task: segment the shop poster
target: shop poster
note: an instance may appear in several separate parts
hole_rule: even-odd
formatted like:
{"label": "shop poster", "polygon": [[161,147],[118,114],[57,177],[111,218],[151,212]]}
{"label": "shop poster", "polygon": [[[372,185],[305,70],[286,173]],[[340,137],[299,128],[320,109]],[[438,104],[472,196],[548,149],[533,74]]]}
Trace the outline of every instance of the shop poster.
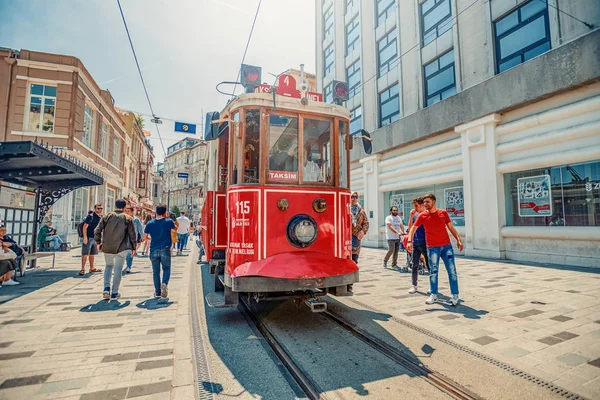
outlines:
{"label": "shop poster", "polygon": [[517,179],[518,204],[519,214],[520,217],[546,217],[552,215],[551,188],[551,184],[550,175],[540,175],[536,176]]}
{"label": "shop poster", "polygon": [[405,195],[401,194],[390,195],[390,208],[394,206],[398,207],[398,216],[403,217],[404,217],[404,196]]}
{"label": "shop poster", "polygon": [[463,187],[456,187],[452,188],[448,188],[444,189],[444,193],[445,209],[453,221],[459,219],[463,220],[465,212],[464,203],[464,196]]}
{"label": "shop poster", "polygon": [[33,210],[35,207],[35,201],[36,197],[35,193],[7,187],[2,185],[0,188],[0,206],[12,208],[21,208]]}

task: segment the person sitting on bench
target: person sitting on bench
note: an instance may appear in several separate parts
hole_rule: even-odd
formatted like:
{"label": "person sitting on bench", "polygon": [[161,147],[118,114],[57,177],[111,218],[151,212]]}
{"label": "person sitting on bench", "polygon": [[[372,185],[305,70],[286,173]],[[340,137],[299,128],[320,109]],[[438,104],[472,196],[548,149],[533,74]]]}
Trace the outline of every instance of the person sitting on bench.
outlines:
{"label": "person sitting on bench", "polygon": [[56,233],[56,229],[52,228],[51,221],[47,221],[44,226],[42,226],[39,232],[38,237],[38,244],[41,248],[44,243],[49,241],[53,243],[53,249],[56,251],[60,250],[60,246],[63,242],[61,238]]}

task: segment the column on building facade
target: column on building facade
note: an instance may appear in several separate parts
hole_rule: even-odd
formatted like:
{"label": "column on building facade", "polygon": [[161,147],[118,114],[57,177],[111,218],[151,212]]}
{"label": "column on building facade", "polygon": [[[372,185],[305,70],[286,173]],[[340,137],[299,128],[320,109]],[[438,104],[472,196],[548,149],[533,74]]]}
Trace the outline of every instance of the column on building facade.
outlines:
{"label": "column on building facade", "polygon": [[364,245],[379,247],[379,226],[384,223],[385,215],[383,204],[383,197],[379,190],[379,162],[383,156],[380,154],[375,154],[359,160],[363,166],[364,200],[362,206],[366,212],[370,226],[369,231],[363,241]]}
{"label": "column on building facade", "polygon": [[455,131],[461,134],[465,216],[465,255],[495,258],[504,258],[504,248],[500,231],[501,227],[505,225],[505,208],[503,175],[497,171],[497,165],[496,138],[495,129],[502,117],[498,114],[492,114],[456,127]]}

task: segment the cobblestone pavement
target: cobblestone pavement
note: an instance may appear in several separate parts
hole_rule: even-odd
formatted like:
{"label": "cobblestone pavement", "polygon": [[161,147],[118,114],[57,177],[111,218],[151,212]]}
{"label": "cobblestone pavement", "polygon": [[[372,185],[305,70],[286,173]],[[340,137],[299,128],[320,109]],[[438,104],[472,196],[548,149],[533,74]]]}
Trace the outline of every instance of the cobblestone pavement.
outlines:
{"label": "cobblestone pavement", "polygon": [[[384,269],[382,262],[385,250],[363,248],[359,261],[361,282],[355,285],[353,299],[442,336],[551,382],[570,391],[591,398],[600,398],[600,275],[600,271],[473,259],[460,257],[456,260],[459,282],[461,303],[453,308],[448,302],[449,290],[447,274],[443,266],[439,275],[441,302],[433,305],[425,305],[429,285],[428,276],[419,276],[419,292],[415,294],[406,293],[411,286],[410,274],[390,268]],[[405,260],[405,254],[401,253],[398,260]]]}
{"label": "cobblestone pavement", "polygon": [[[189,278],[192,256],[173,257],[172,272],[168,299],[153,299],[152,273],[149,258],[135,258],[132,273],[123,276],[120,291],[123,297],[118,301],[102,301],[103,273],[78,275],[81,259],[76,256],[78,249],[67,253],[56,253],[56,269],[47,269],[49,258],[40,259],[41,270],[27,273],[18,286],[2,287],[0,291],[0,399],[74,399],[81,400],[137,398],[144,399],[193,398],[195,394],[189,324]],[[97,267],[104,268],[104,258],[101,253],[97,258]]]}

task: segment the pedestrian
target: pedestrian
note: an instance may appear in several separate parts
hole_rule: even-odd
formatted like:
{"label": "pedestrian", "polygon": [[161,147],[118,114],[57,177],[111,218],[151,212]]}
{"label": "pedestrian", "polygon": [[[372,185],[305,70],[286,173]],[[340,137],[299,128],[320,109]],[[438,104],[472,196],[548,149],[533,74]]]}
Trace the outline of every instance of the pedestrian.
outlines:
{"label": "pedestrian", "polygon": [[[143,234],[143,229],[141,221],[134,215],[134,210],[132,206],[127,206],[125,210],[126,214],[130,216],[133,220],[136,233],[136,248],[142,242]],[[131,271],[133,260],[133,253],[130,253],[126,259],[126,266],[125,271],[128,275]]]}
{"label": "pedestrian", "polygon": [[352,229],[352,259],[357,265],[361,246],[361,241],[367,232],[368,232],[369,226],[367,215],[358,202],[358,193],[354,192],[351,196]]}
{"label": "pedestrian", "polygon": [[463,244],[458,233],[453,225],[447,212],[436,208],[436,196],[433,194],[426,194],[423,198],[425,211],[419,214],[410,230],[407,245],[409,251],[413,251],[413,239],[416,231],[420,226],[424,226],[427,252],[429,260],[430,276],[430,288],[431,294],[425,304],[432,304],[437,301],[438,291],[438,270],[440,257],[444,263],[449,277],[451,293],[451,300],[452,305],[457,305],[459,300],[459,293],[458,280],[455,262],[454,252],[446,228],[448,228],[457,241],[457,246],[461,252],[463,249]]}
{"label": "pedestrian", "polygon": [[[148,240],[144,238],[143,240],[142,251],[142,256],[144,256],[148,255],[149,244],[150,244],[149,240]],[[144,218],[143,227],[143,233],[145,230],[145,228],[148,223],[152,220],[152,216],[150,214],[146,214]]]}
{"label": "pedestrian", "polygon": [[390,209],[390,215],[387,216],[385,220],[386,226],[386,237],[389,249],[384,258],[383,263],[384,268],[387,268],[387,264],[389,260],[390,256],[392,256],[392,268],[398,267],[397,263],[400,244],[400,235],[404,235],[406,230],[401,217],[398,215],[399,211],[397,206],[392,206]]}
{"label": "pedestrian", "polygon": [[171,249],[171,253],[173,252],[173,248],[175,247],[178,242],[177,236],[178,222],[174,213],[169,213],[168,215],[175,225],[175,227],[171,232],[171,243],[172,241]]}
{"label": "pedestrian", "polygon": [[103,208],[102,204],[96,204],[93,211],[89,214],[83,222],[83,226],[82,233],[83,237],[82,248],[82,258],[81,269],[78,274],[81,276],[85,274],[85,267],[88,260],[89,260],[89,273],[102,272],[102,269],[96,269],[94,266],[95,257],[98,253],[97,244],[94,237],[94,232],[100,221]]}
{"label": "pedestrian", "polygon": [[[154,286],[154,294],[155,298],[166,298],[168,295],[168,285],[170,277],[171,263],[171,258],[172,232],[175,228],[175,222],[168,216],[166,205],[158,205],[156,208],[156,218],[150,221],[146,226],[144,232],[145,239],[150,239],[150,259],[152,267]],[[163,274],[162,281],[160,276],[161,266]]]}
{"label": "pedestrian", "polygon": [[[412,240],[412,285],[408,292],[408,293],[413,294],[418,291],[418,272],[421,256],[424,256],[425,264],[429,266],[429,261],[427,253],[425,230],[424,225],[420,225],[415,231]],[[424,201],[423,197],[418,197],[413,200],[413,210],[411,210],[409,226],[409,232],[416,220],[421,213],[425,212]]]}
{"label": "pedestrian", "polygon": [[189,236],[189,230],[191,221],[185,216],[185,212],[182,211],[179,218],[177,218],[177,229],[178,249],[177,254],[181,255],[187,244]]}
{"label": "pedestrian", "polygon": [[[15,270],[21,265],[18,261],[19,256],[26,254],[24,249],[20,246],[11,238],[7,234],[7,229],[4,224],[0,224],[0,286],[8,286],[21,284],[16,279]],[[15,278],[13,279],[14,274]]]}
{"label": "pedestrian", "polygon": [[[120,199],[115,202],[115,211],[110,213],[102,218],[95,230],[95,240],[98,245],[98,250],[104,253],[105,262],[103,298],[107,300],[120,298],[119,288],[121,279],[123,266],[128,255],[132,253],[135,255],[136,243],[136,235],[134,223],[131,217],[124,213],[124,209],[127,205],[126,200]],[[112,294],[111,291],[111,277],[112,279]]]}
{"label": "pedestrian", "polygon": [[197,264],[201,264],[201,262],[202,258],[205,253],[202,240],[202,233],[205,228],[206,230],[206,226],[201,225],[201,221],[199,221],[194,231],[194,235],[198,237],[196,241],[196,243],[199,249],[198,256]]}
{"label": "pedestrian", "polygon": [[61,244],[63,244],[63,240],[57,234],[56,229],[52,228],[52,224],[51,221],[47,221],[44,226],[41,227],[38,236],[38,244],[40,247],[46,242],[51,241],[53,244],[53,249],[56,251],[60,250]]}

